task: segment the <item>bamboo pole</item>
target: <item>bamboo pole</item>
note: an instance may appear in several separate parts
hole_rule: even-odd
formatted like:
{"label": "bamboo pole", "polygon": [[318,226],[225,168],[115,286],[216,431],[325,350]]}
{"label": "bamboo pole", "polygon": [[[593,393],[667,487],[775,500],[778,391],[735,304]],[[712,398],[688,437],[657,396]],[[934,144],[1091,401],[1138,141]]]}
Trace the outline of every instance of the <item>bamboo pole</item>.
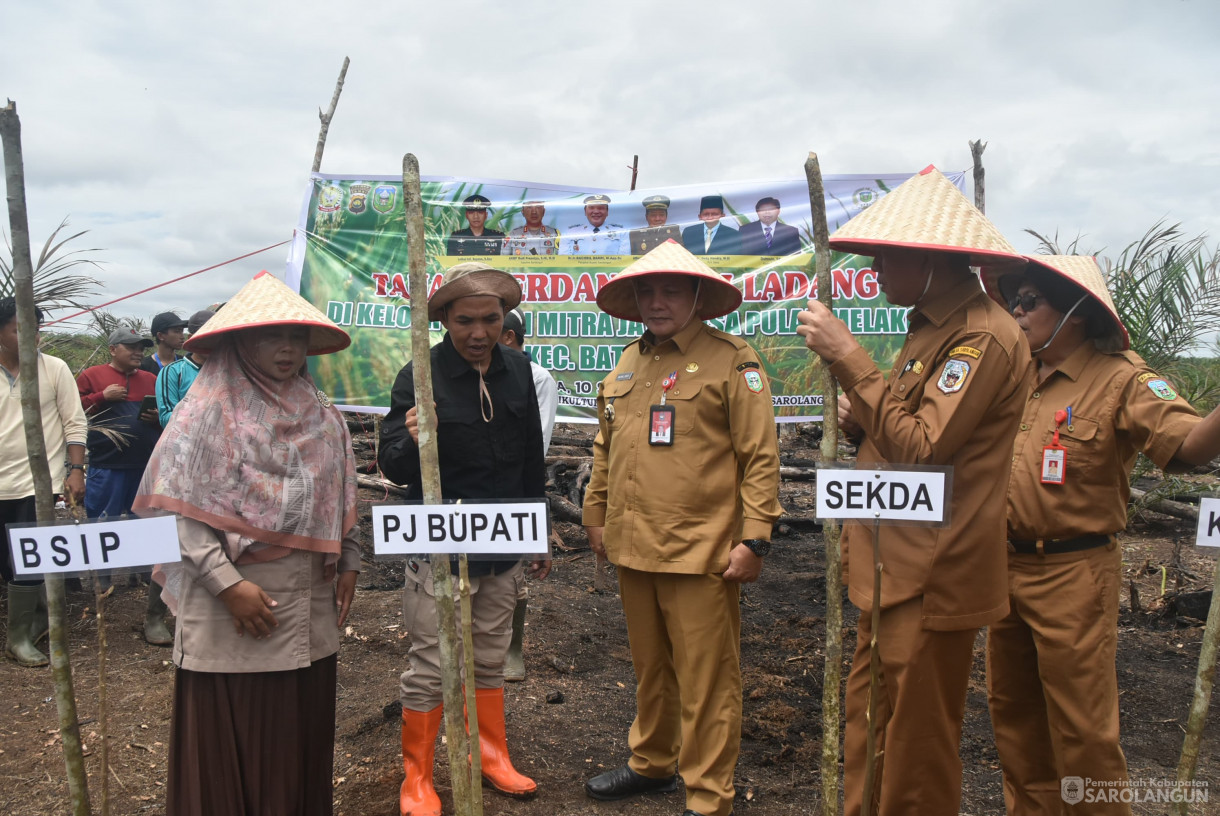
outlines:
{"label": "bamboo pole", "polygon": [[[472,632],[473,627],[467,554],[462,554],[459,558],[459,592],[465,677],[472,678],[465,685],[465,703],[468,714],[467,720],[471,745],[470,776],[472,787],[481,790],[481,748],[478,733],[476,688],[473,679],[475,675]],[[481,796],[472,797],[473,816],[482,816],[483,804]]]}
{"label": "bamboo pole", "polygon": [[[409,290],[412,294],[412,316],[411,327],[413,371],[419,426],[419,450],[423,499],[425,504],[439,504],[442,500],[436,435],[437,421],[433,395],[426,300],[428,291],[424,226],[418,159],[408,152],[403,158],[403,193],[409,257]],[[476,816],[472,800],[477,792],[481,795],[481,787],[473,786],[468,763],[471,746],[463,716],[462,678],[458,658],[458,633],[449,555],[433,554],[431,560],[438,619],[442,675],[442,688],[448,752],[456,813],[460,816]],[[477,728],[476,713],[473,709],[468,712],[472,729]]]}
{"label": "bamboo pole", "polygon": [[110,816],[109,773],[110,769],[109,752],[109,740],[108,697],[106,677],[108,645],[105,630],[105,599],[111,588],[103,591],[98,576],[94,572],[92,582],[94,586],[98,645],[98,718],[100,735],[101,816]]}
{"label": "bamboo pole", "polygon": [[636,189],[636,185],[638,173],[638,154],[633,156],[632,173],[630,187],[630,191],[634,191]]}
{"label": "bamboo pole", "polygon": [[[842,574],[839,524],[828,519],[823,525],[826,567],[826,649],[823,680],[822,721],[823,738],[821,762],[823,813],[827,816],[835,816],[839,811],[839,763],[840,695],[842,668]],[[805,164],[811,208],[814,245],[813,262],[816,276],[818,301],[833,309],[830,249],[823,182],[817,153],[810,152]],[[837,409],[837,382],[827,366],[815,356],[815,364],[819,366],[819,390],[823,397],[821,460],[824,464],[838,461],[839,427]]]}
{"label": "bamboo pole", "polygon": [[[1194,779],[1203,731],[1206,722],[1215,675],[1218,647],[1220,643],[1220,558],[1217,558],[1211,602],[1201,647],[1199,662],[1194,685],[1194,693],[1189,713],[1185,736],[1177,772],[1177,780],[1180,784],[1179,790],[1185,794],[1184,784]],[[1187,800],[1176,804],[1176,813],[1183,816],[1187,813]]]}
{"label": "bamboo pole", "polygon": [[319,108],[320,130],[312,168],[312,172],[316,173],[320,171],[321,162],[330,124],[334,116],[350,62],[349,58],[345,57],[335,88],[329,108],[325,113]]}
{"label": "bamboo pole", "polygon": [[[20,122],[14,101],[9,100],[5,108],[0,109],[0,141],[3,145],[10,232],[12,237],[13,281],[18,312],[19,358],[22,409],[29,461],[35,485],[37,519],[41,522],[53,521],[55,516],[52,484],[41,422],[37,357],[37,326],[33,287],[33,272],[25,194]],[[68,649],[63,578],[54,574],[46,577],[50,655],[61,738],[68,779],[71,813],[75,816],[88,816],[91,812]]]}
{"label": "bamboo pole", "polygon": [[874,521],[873,540],[873,560],[874,580],[871,613],[870,662],[870,682],[866,716],[867,720],[866,747],[867,762],[865,773],[861,812],[862,816],[871,816],[878,755],[876,744],[876,722],[881,668],[878,644],[878,638],[881,621],[882,564],[880,546],[880,519]]}
{"label": "bamboo pole", "polygon": [[981,157],[988,143],[979,141],[969,141],[973,164],[974,200],[975,206],[980,212],[985,213],[985,172],[982,162]]}

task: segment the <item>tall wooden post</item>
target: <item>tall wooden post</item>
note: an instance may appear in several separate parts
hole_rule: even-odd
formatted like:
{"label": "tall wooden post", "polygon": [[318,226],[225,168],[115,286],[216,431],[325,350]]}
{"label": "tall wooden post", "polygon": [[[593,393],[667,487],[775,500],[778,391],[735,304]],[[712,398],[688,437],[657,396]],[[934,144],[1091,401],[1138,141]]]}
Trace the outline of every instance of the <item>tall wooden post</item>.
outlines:
{"label": "tall wooden post", "polygon": [[[840,529],[837,522],[828,520],[823,525],[826,567],[826,652],[824,669],[822,714],[823,736],[821,765],[823,812],[826,816],[834,816],[838,813],[840,698],[842,656],[842,575],[840,545]],[[810,199],[814,244],[813,264],[817,282],[818,301],[829,308],[833,308],[831,260],[823,181],[816,153],[810,152],[805,164]],[[832,463],[838,460],[839,426],[837,412],[837,384],[828,367],[815,357],[819,369],[819,390],[823,398],[821,462]]]}
{"label": "tall wooden post", "polygon": [[974,200],[975,206],[980,212],[985,213],[985,171],[981,159],[987,144],[979,140],[969,142],[973,164]]}
{"label": "tall wooden post", "polygon": [[[411,298],[411,342],[416,404],[418,411],[420,469],[424,503],[440,504],[442,500],[436,432],[437,426],[430,366],[429,321],[427,315],[427,280],[425,235],[418,159],[408,152],[403,159],[403,190],[409,261],[409,290]],[[440,643],[443,701],[448,753],[456,812],[461,816],[477,816],[472,799],[481,793],[481,780],[472,780],[468,760],[472,748],[478,751],[478,741],[469,739],[463,715],[464,701],[458,653],[459,638],[449,555],[435,553],[431,558]],[[468,711],[472,733],[476,733],[476,711]]]}
{"label": "tall wooden post", "polygon": [[[10,230],[12,237],[13,279],[18,318],[21,401],[29,461],[34,480],[38,522],[49,522],[55,519],[53,491],[42,426],[37,363],[37,325],[33,286],[33,270],[29,239],[20,126],[15,103],[9,99],[6,107],[0,110],[0,139],[3,145]],[[50,655],[61,738],[67,771],[72,816],[89,816],[91,810],[79,731],[65,621],[65,596],[62,576],[51,575],[46,578],[49,624]]]}
{"label": "tall wooden post", "polygon": [[[1220,558],[1217,558],[1211,602],[1202,642],[1192,701],[1189,713],[1184,741],[1177,772],[1177,782],[1188,783],[1194,779],[1204,726],[1206,722],[1215,675],[1218,647],[1220,643]],[[1181,816],[1187,815],[1189,797],[1183,796],[1184,801],[1176,804],[1175,811]],[[1180,791],[1185,794],[1187,789],[1180,786]]]}
{"label": "tall wooden post", "polygon": [[329,127],[335,112],[343,86],[350,61],[348,57],[345,57],[335,88],[329,108],[324,114],[319,108],[319,118],[321,122],[320,131],[315,153],[312,169],[314,173],[319,172]]}
{"label": "tall wooden post", "polygon": [[636,189],[636,185],[638,173],[638,154],[633,156],[632,173],[630,187],[630,191],[634,191]]}

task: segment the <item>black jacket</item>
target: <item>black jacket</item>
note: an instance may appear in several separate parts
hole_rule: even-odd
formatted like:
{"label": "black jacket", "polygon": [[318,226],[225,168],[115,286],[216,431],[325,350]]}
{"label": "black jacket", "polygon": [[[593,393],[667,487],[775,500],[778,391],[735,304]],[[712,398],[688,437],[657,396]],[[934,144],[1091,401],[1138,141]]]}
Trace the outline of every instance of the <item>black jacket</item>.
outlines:
{"label": "black jacket", "polygon": [[[529,359],[521,353],[497,344],[484,379],[494,407],[492,422],[485,422],[479,405],[479,374],[458,353],[447,333],[442,341],[431,349],[432,383],[438,419],[437,440],[443,500],[545,498],[545,472],[540,421]],[[390,411],[382,423],[378,464],[391,481],[408,486],[409,498],[423,499],[418,448],[405,428],[405,415],[416,403],[412,363],[408,363],[399,373],[392,389]],[[471,561],[470,574],[488,574],[496,562]]]}

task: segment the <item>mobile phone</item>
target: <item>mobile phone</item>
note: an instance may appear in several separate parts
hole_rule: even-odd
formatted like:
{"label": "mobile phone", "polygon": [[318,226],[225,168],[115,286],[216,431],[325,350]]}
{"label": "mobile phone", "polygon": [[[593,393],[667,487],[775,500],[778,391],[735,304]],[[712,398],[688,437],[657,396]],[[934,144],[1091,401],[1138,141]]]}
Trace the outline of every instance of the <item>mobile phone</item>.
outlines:
{"label": "mobile phone", "polygon": [[147,395],[143,397],[140,408],[140,414],[150,411],[157,412],[157,404],[155,395]]}

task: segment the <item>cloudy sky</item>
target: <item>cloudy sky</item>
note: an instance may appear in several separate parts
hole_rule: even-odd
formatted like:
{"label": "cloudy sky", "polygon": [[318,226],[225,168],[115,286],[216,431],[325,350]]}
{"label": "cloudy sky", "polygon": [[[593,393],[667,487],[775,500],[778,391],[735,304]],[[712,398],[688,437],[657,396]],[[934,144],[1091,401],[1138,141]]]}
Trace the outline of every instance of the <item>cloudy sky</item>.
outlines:
{"label": "cloudy sky", "polygon": [[[0,93],[16,101],[22,123],[31,234],[39,245],[63,218],[90,232],[75,245],[95,248],[105,286],[98,303],[292,237],[318,134],[317,109],[328,105],[344,55],[353,60],[322,163],[323,173],[399,174],[404,152],[415,152],[426,175],[466,175],[604,188],[627,188],[632,154],[640,154],[640,187],[800,177],[806,153],[815,149],[826,173],[913,172],[931,163],[949,171],[970,167],[969,139],[985,140],[987,213],[1021,251],[1035,249],[1024,228],[1082,238],[1082,248],[1116,252],[1161,218],[1220,237],[1220,4],[1207,0],[848,1],[543,3],[409,2],[150,2],[42,0],[6,4],[0,64]],[[230,295],[259,268],[283,275],[285,247],[115,305],[113,313],[143,318],[170,307],[184,314]]]}

